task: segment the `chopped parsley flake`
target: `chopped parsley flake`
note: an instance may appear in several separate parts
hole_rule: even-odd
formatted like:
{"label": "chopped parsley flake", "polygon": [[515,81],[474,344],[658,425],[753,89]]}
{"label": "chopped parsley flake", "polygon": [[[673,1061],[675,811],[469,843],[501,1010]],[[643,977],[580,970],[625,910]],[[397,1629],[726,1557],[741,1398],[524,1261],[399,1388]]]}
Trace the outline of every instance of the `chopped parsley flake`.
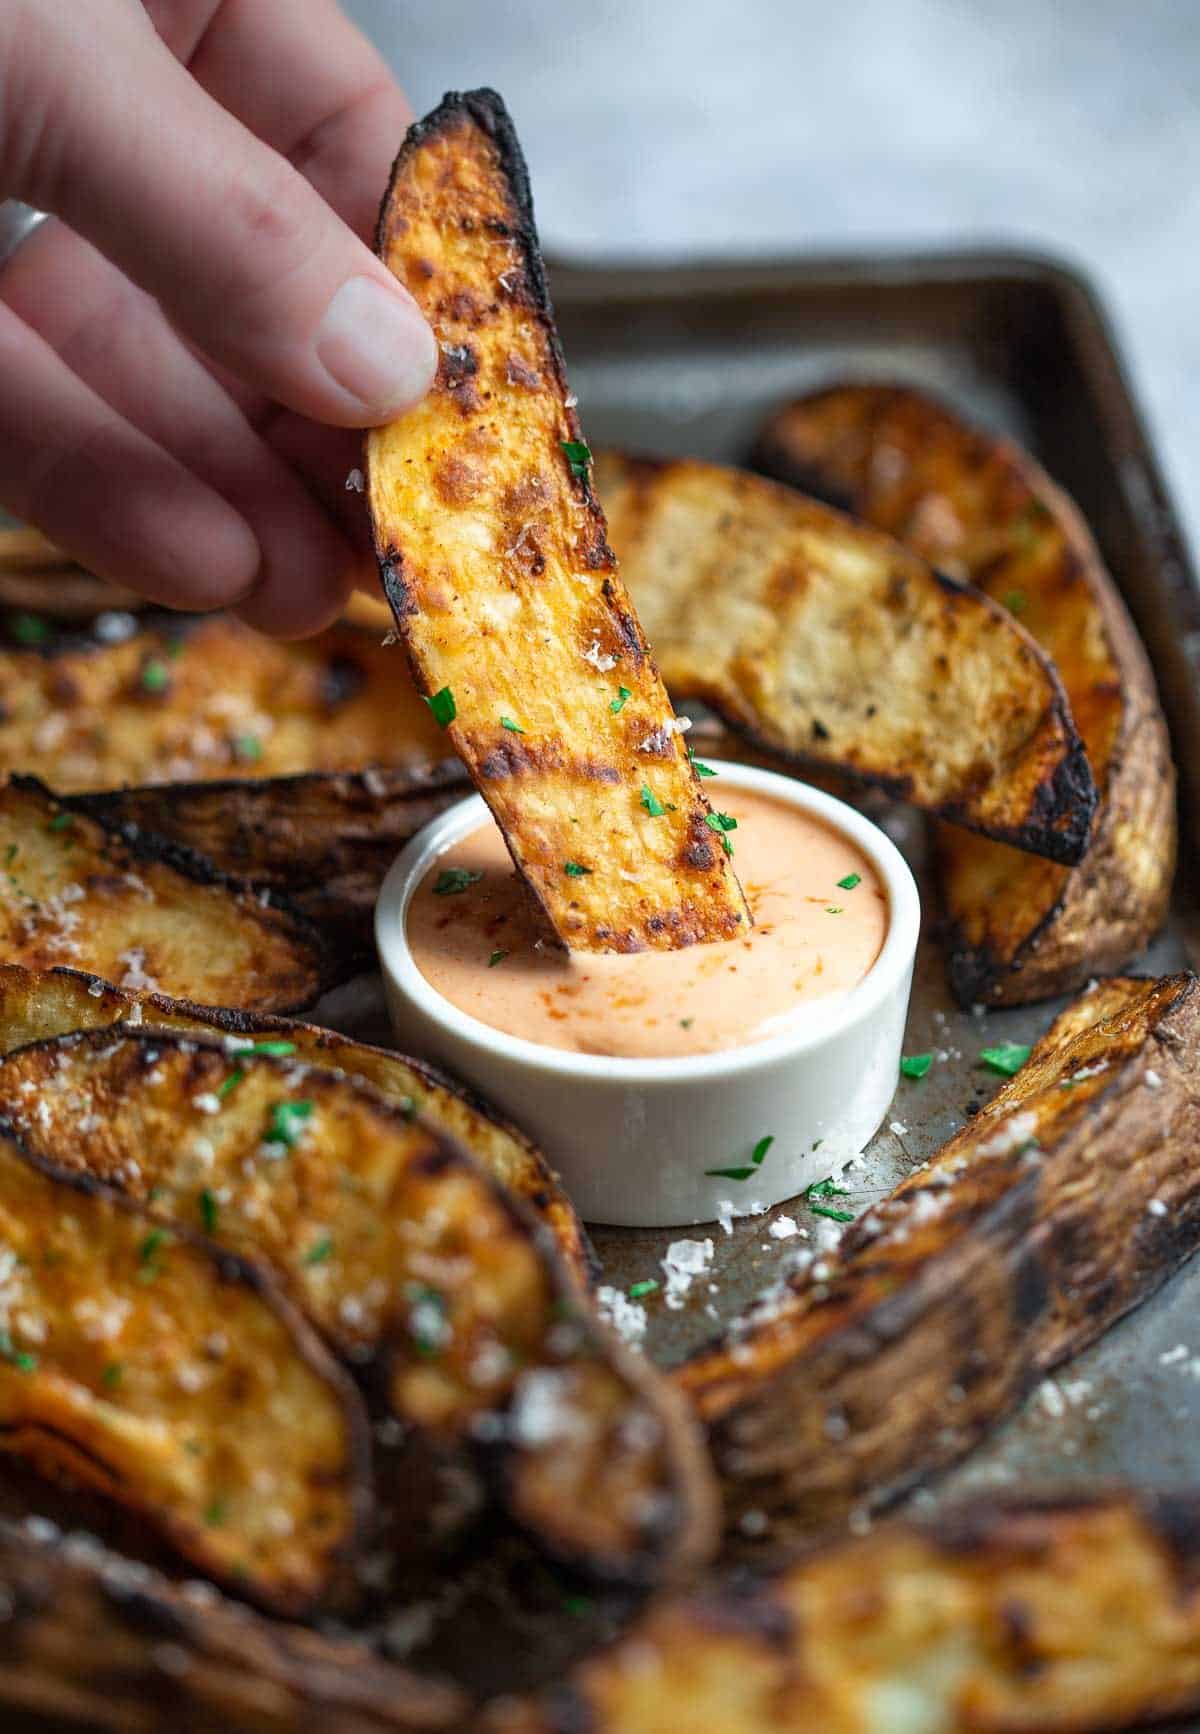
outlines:
{"label": "chopped parsley flake", "polygon": [[1025,611],[1028,605],[1028,597],[1023,591],[1014,589],[1006,593],[1003,600],[1005,606],[1011,613],[1018,615]]}
{"label": "chopped parsley flake", "polygon": [[312,1116],[314,1105],[311,1100],[276,1102],[271,1109],[267,1135],[269,1140],[291,1148],[297,1143],[304,1129],[304,1123]]}
{"label": "chopped parsley flake", "polygon": [[688,748],[688,757],[698,775],[703,778],[712,778],[719,775],[714,769],[697,759],[693,749]]}
{"label": "chopped parsley flake", "polygon": [[70,813],[60,812],[52,817],[48,823],[47,828],[50,832],[60,832],[70,828],[73,823],[73,817]]}
{"label": "chopped parsley flake", "polygon": [[559,442],[566,457],[572,476],[578,479],[586,478],[592,458],[589,446],[581,440],[568,440]]}
{"label": "chopped parsley flake", "polygon": [[900,1064],[900,1071],[903,1076],[910,1079],[918,1080],[925,1077],[931,1068],[932,1060],[932,1054],[927,1053],[902,1057]]}
{"label": "chopped parsley flake", "polygon": [[457,718],[457,708],[453,693],[449,686],[445,686],[439,691],[425,699],[437,723],[444,729]]}
{"label": "chopped parsley flake", "polygon": [[510,955],[506,949],[496,949],[490,955],[488,961],[488,968],[494,968]]}
{"label": "chopped parsley flake", "polygon": [[40,617],[30,613],[20,613],[13,617],[11,623],[11,634],[19,644],[31,645],[45,642],[51,636],[51,629],[48,623]]}
{"label": "chopped parsley flake", "polygon": [[631,690],[621,684],[618,688],[617,697],[610,701],[609,709],[614,714],[620,713],[628,699],[632,696]]}
{"label": "chopped parsley flake", "polygon": [[582,1617],[591,1613],[595,1605],[593,1599],[587,1596],[576,1594],[570,1594],[563,1597],[563,1607],[566,1612],[578,1617]]}
{"label": "chopped parsley flake", "polygon": [[693,1015],[679,1019],[680,1027],[686,1030],[691,1028],[695,1021]]}
{"label": "chopped parsley flake", "polygon": [[518,734],[523,734],[526,732],[521,726],[511,719],[507,717],[501,717],[500,721],[503,729]]}
{"label": "chopped parsley flake", "polygon": [[574,878],[591,875],[593,873],[593,869],[571,860],[564,863],[564,870],[567,876]]}
{"label": "chopped parsley flake", "polygon": [[846,1195],[846,1189],[838,1186],[830,1177],[809,1186],[805,1193],[805,1201],[810,1212],[844,1224],[854,1221],[853,1214],[827,1204],[821,1201],[831,1197]]}
{"label": "chopped parsley flake", "polygon": [[627,1291],[630,1299],[636,1300],[658,1291],[661,1285],[658,1279],[651,1278],[638,1281],[632,1284]]}
{"label": "chopped parsley flake", "polygon": [[752,1152],[749,1165],[709,1170],[704,1171],[707,1177],[716,1177],[739,1181],[744,1181],[753,1177],[761,1166],[774,1140],[774,1135],[766,1135],[758,1141]]}
{"label": "chopped parsley flake", "polygon": [[640,798],[641,804],[648,814],[654,818],[664,816],[667,809],[657,798],[647,784],[642,784],[640,792]]}
{"label": "chopped parsley flake", "polygon": [[200,1193],[199,1200],[200,1215],[205,1234],[212,1235],[215,1231],[217,1226],[219,1211],[218,1201],[211,1189],[206,1188]]}
{"label": "chopped parsley flake", "polygon": [[101,1379],[104,1386],[109,1389],[114,1389],[119,1386],[123,1377],[124,1369],[122,1363],[114,1362],[105,1366],[102,1372]]}
{"label": "chopped parsley flake", "polygon": [[246,1074],[242,1068],[236,1067],[226,1078],[216,1092],[219,1099],[225,1099],[244,1079]]}
{"label": "chopped parsley flake", "polygon": [[737,828],[738,821],[730,815],[722,813],[708,813],[705,817],[706,825],[720,836],[723,848],[728,856],[733,856],[734,848],[728,837],[727,833]]}
{"label": "chopped parsley flake", "polygon": [[246,1048],[236,1050],[276,1057],[287,1057],[296,1053],[296,1044],[288,1040],[280,1039],[272,1039],[248,1043]]}
{"label": "chopped parsley flake", "polygon": [[848,1212],[819,1203],[811,1202],[807,1205],[811,1213],[842,1223],[849,1223],[854,1221],[853,1213]]}
{"label": "chopped parsley flake", "polygon": [[981,1063],[1004,1076],[1014,1076],[1028,1060],[1031,1050],[1029,1045],[1009,1042],[981,1050],[979,1057]]}
{"label": "chopped parsley flake", "polygon": [[261,759],[263,751],[262,744],[258,737],[247,733],[235,737],[233,744],[235,756],[242,762],[256,762]]}
{"label": "chopped parsley flake", "polygon": [[224,1523],[226,1514],[226,1503],[223,1499],[215,1498],[209,1503],[204,1513],[204,1522],[209,1527],[219,1527]]}
{"label": "chopped parsley flake", "polygon": [[165,691],[169,684],[170,677],[166,664],[156,659],[146,661],[141,671],[139,684],[146,693],[159,694]]}
{"label": "chopped parsley flake", "polygon": [[856,872],[851,872],[837,882],[838,889],[849,890],[853,889],[859,885],[861,881],[861,875]]}
{"label": "chopped parsley flake", "polygon": [[830,905],[825,907],[825,912],[834,915],[845,912],[843,906]]}
{"label": "chopped parsley flake", "polygon": [[7,1330],[0,1330],[0,1358],[15,1366],[21,1372],[30,1373],[37,1369],[38,1362],[37,1355],[17,1348]]}
{"label": "chopped parsley flake", "polygon": [[432,888],[434,895],[444,896],[464,893],[470,886],[483,879],[483,872],[479,870],[471,870],[463,868],[450,868],[441,871]]}
{"label": "chopped parsley flake", "polygon": [[13,843],[8,846],[5,856],[5,865],[11,865],[15,859],[19,851],[19,844]]}
{"label": "chopped parsley flake", "polygon": [[141,1242],[138,1251],[139,1262],[147,1276],[156,1274],[158,1269],[158,1254],[169,1239],[166,1231],[157,1228],[150,1231]]}
{"label": "chopped parsley flake", "polygon": [[333,1250],[333,1241],[331,1236],[325,1235],[316,1241],[303,1256],[303,1263],[307,1266],[314,1266],[325,1262],[331,1257]]}

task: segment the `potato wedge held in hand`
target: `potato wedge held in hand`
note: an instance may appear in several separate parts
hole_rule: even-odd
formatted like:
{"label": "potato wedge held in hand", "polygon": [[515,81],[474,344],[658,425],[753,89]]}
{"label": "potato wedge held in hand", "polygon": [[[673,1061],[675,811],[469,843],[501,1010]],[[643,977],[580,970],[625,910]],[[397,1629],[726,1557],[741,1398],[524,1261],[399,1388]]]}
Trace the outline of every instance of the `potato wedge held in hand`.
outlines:
{"label": "potato wedge held in hand", "polygon": [[454,1140],[553,1233],[562,1261],[585,1287],[591,1279],[592,1257],[583,1227],[545,1158],[526,1137],[425,1064],[388,1050],[353,1041],[310,1023],[193,1005],[154,994],[134,995],[72,970],[29,971],[17,965],[0,964],[0,1054],[51,1037],[126,1023],[225,1038],[228,1048],[266,1043],[267,1050],[366,1080],[391,1104],[406,1113],[418,1112],[425,1123]]}
{"label": "potato wedge held in hand", "polygon": [[831,498],[901,539],[925,559],[978,585],[1012,612],[1056,663],[1101,796],[1093,836],[1081,864],[1070,874],[950,830],[940,833],[939,854],[949,927],[951,982],[963,1003],[1019,1004],[1072,990],[1100,971],[1119,968],[1151,939],[1165,917],[1175,859],[1174,779],[1167,735],[1148,662],[1128,612],[1075,505],[1021,448],[969,426],[945,406],[909,388],[850,384],[815,393],[781,409],[761,431],[756,460],[770,473]]}
{"label": "potato wedge held in hand", "polygon": [[225,878],[200,857],[152,840],[129,837],[57,801],[33,778],[15,777],[0,785],[0,948],[6,961],[36,968],[64,964],[81,966],[120,985],[142,989],[156,988],[207,1003],[222,1003],[260,1010],[288,1010],[311,1003],[321,990],[325,957],[316,930],[288,910],[268,905],[261,896]]}
{"label": "potato wedge held in hand", "polygon": [[364,1085],[270,1049],[291,1045],[267,1041],[253,1053],[165,1033],[118,1029],[76,1034],[18,1050],[0,1064],[0,1116],[32,1149],[147,1201],[164,1221],[198,1225],[219,1245],[270,1262],[293,1300],[340,1353],[358,1365],[396,1416],[444,1442],[477,1440],[495,1471],[506,1507],[550,1552],[603,1576],[652,1581],[697,1563],[712,1543],[712,1496],[702,1450],[678,1398],[649,1366],[607,1337],[534,1229],[508,1197],[443,1135]]}
{"label": "potato wedge held in hand", "polygon": [[487,1734],[672,1734],[683,1728],[720,1730],[720,1734],[895,1734],[901,1729],[942,1734],[1093,1734],[1155,1722],[1200,1708],[1200,1498],[1137,1496],[1117,1493],[1022,1502],[1014,1498],[974,1501],[924,1520],[883,1524],[873,1534],[805,1557],[766,1582],[721,1583],[657,1603],[614,1645],[580,1663],[544,1701],[501,1707],[481,1723]]}
{"label": "potato wedge held in hand", "polygon": [[410,131],[395,166],[379,223],[378,252],[429,317],[443,354],[438,379],[424,403],[367,437],[367,489],[383,583],[416,680],[505,834],[513,858],[563,942],[579,950],[635,951],[732,937],[751,920],[729,859],[733,848],[708,806],[605,537],[604,519],[589,482],[590,459],[567,386],[537,243],[525,165],[507,113],[494,92],[453,95]]}
{"label": "potato wedge held in hand", "polygon": [[1011,1081],[925,1164],[848,1230],[836,1252],[804,1266],[762,1307],[677,1371],[678,1380],[706,1422],[726,1493],[729,1520],[752,1508],[776,1518],[771,1541],[839,1529],[857,1507],[880,1504],[964,1453],[1050,1369],[1088,1345],[1159,1286],[1200,1246],[1200,982],[1183,975],[1101,983],[1053,1024]]}
{"label": "potato wedge held in hand", "polygon": [[855,777],[957,822],[1055,860],[1076,861],[1087,844],[1094,796],[1090,774],[1056,674],[1025,633],[981,594],[937,574],[895,542],[787,489],[745,472],[692,460],[640,459],[609,451],[598,459],[595,477],[613,542],[668,687],[676,698],[703,699],[733,729],[776,754]]}
{"label": "potato wedge held in hand", "polygon": [[4,1327],[0,1334],[0,1451],[16,1454],[39,1472],[97,1490],[141,1516],[195,1566],[264,1606],[286,1613],[308,1612],[352,1585],[349,1569],[368,1501],[368,1447],[365,1418],[351,1383],[257,1267],[190,1234],[167,1229],[87,1175],[42,1163],[5,1138],[0,1141],[0,1233]]}

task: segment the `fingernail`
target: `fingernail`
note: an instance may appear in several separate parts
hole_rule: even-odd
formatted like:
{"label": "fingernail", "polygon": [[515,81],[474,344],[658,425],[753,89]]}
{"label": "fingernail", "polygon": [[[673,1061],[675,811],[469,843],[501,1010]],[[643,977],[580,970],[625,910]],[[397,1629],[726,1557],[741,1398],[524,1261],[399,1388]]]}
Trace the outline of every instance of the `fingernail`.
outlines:
{"label": "fingernail", "polygon": [[316,356],[339,387],[360,403],[364,422],[384,420],[417,402],[429,389],[437,367],[437,349],[432,333],[414,304],[370,277],[359,276],[347,280],[334,295],[316,331]]}

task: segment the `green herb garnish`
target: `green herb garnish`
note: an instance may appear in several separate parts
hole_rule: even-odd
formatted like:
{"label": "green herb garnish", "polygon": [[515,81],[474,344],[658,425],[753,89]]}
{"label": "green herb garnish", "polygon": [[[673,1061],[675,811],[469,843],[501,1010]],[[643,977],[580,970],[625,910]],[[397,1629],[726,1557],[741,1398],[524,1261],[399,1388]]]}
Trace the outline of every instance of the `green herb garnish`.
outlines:
{"label": "green herb garnish", "polygon": [[730,815],[722,813],[708,813],[705,817],[706,825],[720,836],[723,848],[728,856],[733,856],[734,848],[728,837],[727,833],[737,828],[738,821]]}
{"label": "green herb garnish", "polygon": [[271,1108],[267,1135],[268,1141],[280,1143],[289,1149],[295,1146],[303,1132],[305,1123],[313,1113],[314,1103],[310,1100],[276,1102]]}
{"label": "green herb garnish", "polygon": [[19,844],[13,843],[8,846],[5,856],[5,865],[11,865],[15,859],[19,851]]}
{"label": "green herb garnish", "polygon": [[566,1612],[578,1617],[582,1617],[592,1612],[595,1605],[593,1599],[587,1596],[576,1594],[570,1594],[563,1597],[563,1607]]}
{"label": "green herb garnish", "polygon": [[861,875],[856,872],[851,872],[837,882],[838,889],[849,890],[853,889],[859,885],[861,881]]}
{"label": "green herb garnish", "polygon": [[313,1266],[325,1262],[331,1257],[333,1250],[333,1241],[331,1236],[325,1235],[315,1242],[304,1255],[303,1262],[306,1266]]}
{"label": "green herb garnish", "polygon": [[1004,1076],[1014,1076],[1028,1060],[1031,1050],[1030,1045],[1009,1042],[981,1050],[979,1057],[981,1063]]}
{"label": "green herb garnish", "polygon": [[209,1235],[214,1234],[217,1226],[219,1211],[218,1202],[213,1192],[206,1187],[200,1194],[199,1199],[200,1216],[205,1233]]}
{"label": "green herb garnish", "polygon": [[917,1080],[925,1077],[931,1068],[932,1060],[932,1055],[927,1053],[902,1057],[900,1064],[900,1073],[907,1078]]}
{"label": "green herb garnish", "polygon": [[657,1291],[661,1286],[659,1280],[654,1278],[639,1280],[632,1284],[627,1291],[630,1299],[636,1300]]}
{"label": "green herb garnish", "polygon": [[647,784],[642,784],[640,792],[640,798],[641,804],[648,814],[654,818],[664,816],[667,809],[657,798]]}
{"label": "green herb garnish", "polygon": [[626,702],[632,695],[631,690],[622,685],[618,687],[617,697],[610,702],[609,709],[614,714],[620,713]]}
{"label": "green herb garnish", "polygon": [[207,1506],[204,1513],[204,1523],[210,1527],[219,1527],[224,1523],[226,1514],[226,1503],[223,1499],[215,1498]]}
{"label": "green herb garnish", "polygon": [[712,778],[718,776],[717,772],[711,767],[697,759],[693,749],[687,748],[688,757],[698,775],[703,778]]}
{"label": "green herb garnish", "polygon": [[51,636],[51,629],[48,623],[40,617],[30,613],[20,613],[13,617],[10,624],[12,635],[19,644],[31,645],[45,642]]}
{"label": "green herb garnish", "polygon": [[594,870],[575,861],[570,860],[564,863],[564,870],[567,876],[574,878],[591,875]]}
{"label": "green herb garnish", "polygon": [[140,676],[140,685],[146,693],[159,694],[165,691],[169,684],[169,671],[163,662],[156,660],[150,660],[143,666]]}
{"label": "green herb garnish", "polygon": [[288,1040],[278,1039],[272,1039],[248,1043],[245,1048],[239,1048],[235,1051],[253,1053],[276,1057],[287,1057],[296,1053],[296,1044]]}
{"label": "green herb garnish", "polygon": [[704,1171],[706,1176],[724,1178],[737,1181],[744,1181],[752,1178],[762,1164],[774,1140],[774,1135],[766,1135],[758,1141],[752,1152],[749,1165],[709,1170]]}
{"label": "green herb garnish", "polygon": [[1015,615],[1021,614],[1028,607],[1028,599],[1026,594],[1019,590],[1010,590],[1004,597],[1004,606]]}
{"label": "green herb garnish", "polygon": [[849,1223],[855,1220],[853,1213],[848,1212],[821,1204],[809,1202],[808,1207],[811,1213],[842,1223]]}
{"label": "green herb garnish", "polygon": [[437,723],[444,728],[454,721],[458,713],[453,693],[449,686],[445,686],[439,691],[425,699]]}
{"label": "green herb garnish", "polygon": [[826,906],[825,912],[835,915],[845,912],[842,906],[832,906]]}
{"label": "green herb garnish", "polygon": [[810,1212],[839,1222],[846,1223],[854,1221],[853,1213],[846,1212],[821,1201],[831,1197],[847,1195],[846,1189],[839,1186],[830,1177],[810,1185],[805,1192],[805,1202]]}
{"label": "green herb garnish", "polygon": [[114,1389],[119,1386],[123,1377],[124,1368],[122,1364],[114,1362],[104,1366],[101,1377],[103,1385],[109,1389]]}
{"label": "green herb garnish", "polygon": [[224,1100],[245,1078],[245,1071],[237,1066],[226,1078],[216,1092],[219,1099]]}
{"label": "green herb garnish", "polygon": [[69,828],[73,823],[73,814],[61,812],[54,815],[48,823],[47,830],[51,832],[60,832]]}
{"label": "green herb garnish", "polygon": [[450,868],[441,870],[432,888],[434,895],[445,896],[463,893],[472,885],[481,880],[484,876],[482,870],[471,870],[463,868]]}
{"label": "green herb garnish", "polygon": [[150,1280],[159,1273],[158,1255],[163,1246],[168,1243],[169,1237],[164,1230],[156,1228],[150,1231],[141,1242],[138,1251],[139,1263],[141,1267],[140,1275],[143,1280]]}
{"label": "green herb garnish", "polygon": [[410,1306],[408,1321],[409,1331],[418,1354],[426,1358],[436,1356],[450,1335],[445,1297],[437,1290],[424,1285],[411,1284],[407,1290]]}
{"label": "green herb garnish", "polygon": [[7,1330],[0,1330],[0,1358],[15,1366],[21,1372],[30,1373],[37,1369],[38,1362],[37,1355],[17,1348]]}
{"label": "green herb garnish", "polygon": [[692,1027],[695,1020],[693,1016],[689,1016],[679,1019],[679,1023],[680,1027],[686,1030]]}
{"label": "green herb garnish", "polygon": [[518,734],[524,734],[526,731],[514,721],[507,717],[501,717],[500,721],[503,729]]}
{"label": "green herb garnish", "polygon": [[490,955],[488,961],[488,967],[493,968],[502,962],[510,953],[504,949],[496,949]]}
{"label": "green herb garnish", "polygon": [[572,476],[577,479],[585,479],[593,456],[586,442],[578,440],[567,440],[560,443],[568,462]]}
{"label": "green herb garnish", "polygon": [[242,762],[256,762],[261,759],[263,751],[262,743],[258,737],[248,733],[236,736],[233,743],[235,756]]}

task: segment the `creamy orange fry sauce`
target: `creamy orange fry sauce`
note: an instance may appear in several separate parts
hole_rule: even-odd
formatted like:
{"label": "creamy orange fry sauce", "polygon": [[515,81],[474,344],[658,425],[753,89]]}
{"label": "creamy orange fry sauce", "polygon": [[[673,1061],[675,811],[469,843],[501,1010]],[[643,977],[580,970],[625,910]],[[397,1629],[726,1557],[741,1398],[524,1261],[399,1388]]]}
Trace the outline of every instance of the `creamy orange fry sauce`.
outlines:
{"label": "creamy orange fry sauce", "polygon": [[732,787],[719,805],[738,822],[727,834],[756,922],[744,938],[672,951],[647,951],[630,955],[567,953],[558,947],[515,871],[498,829],[490,819],[439,858],[413,895],[407,914],[407,937],[417,967],[431,986],[457,1007],[492,1027],[542,1045],[580,1053],[637,1058],[681,1057],[755,1044],[783,1032],[799,1007],[844,995],[866,975],[882,948],[888,921],[886,894],[872,864],[848,837],[781,801]]}

